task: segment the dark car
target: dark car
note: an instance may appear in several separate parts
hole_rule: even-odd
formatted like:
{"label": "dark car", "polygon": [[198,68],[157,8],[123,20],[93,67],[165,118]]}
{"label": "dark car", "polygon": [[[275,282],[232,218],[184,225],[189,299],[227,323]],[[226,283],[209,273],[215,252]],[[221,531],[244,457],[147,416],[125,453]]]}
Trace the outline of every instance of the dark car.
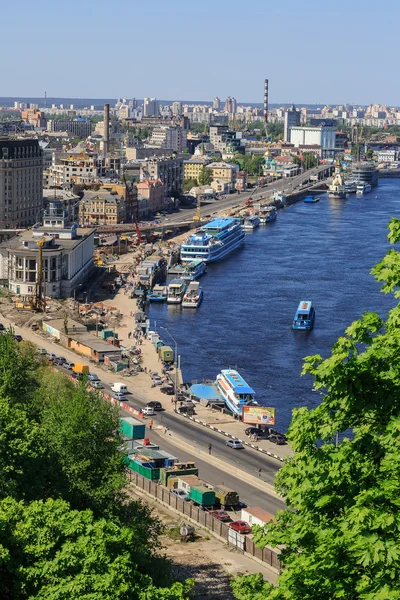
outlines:
{"label": "dark car", "polygon": [[165,394],[169,395],[173,395],[175,393],[175,389],[173,386],[167,385],[165,385],[160,387],[160,391]]}
{"label": "dark car", "polygon": [[1,322],[0,324],[0,331],[5,331],[5,328],[3,324]]}
{"label": "dark car", "polygon": [[245,429],[245,433],[247,436],[251,436],[256,435],[260,437],[263,436],[263,431],[256,427],[248,427]]}
{"label": "dark car", "polygon": [[280,435],[274,434],[273,434],[268,437],[269,441],[278,445],[285,445],[286,443],[286,441],[284,437]]}
{"label": "dark car", "polygon": [[232,520],[228,513],[226,511],[222,510],[213,510],[215,511],[210,511],[209,514],[215,518],[223,522],[231,522]]}
{"label": "dark car", "polygon": [[146,406],[153,408],[154,411],[159,411],[163,410],[163,408],[161,402],[157,401],[151,401],[147,403]]}
{"label": "dark car", "polygon": [[23,340],[22,336],[18,334],[14,334],[13,337],[17,342],[21,342]]}

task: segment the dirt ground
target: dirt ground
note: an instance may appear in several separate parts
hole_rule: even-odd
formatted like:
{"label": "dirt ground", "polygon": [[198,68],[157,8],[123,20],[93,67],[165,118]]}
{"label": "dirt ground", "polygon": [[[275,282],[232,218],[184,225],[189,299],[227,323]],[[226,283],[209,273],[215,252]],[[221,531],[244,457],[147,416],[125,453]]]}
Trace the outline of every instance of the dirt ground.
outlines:
{"label": "dirt ground", "polygon": [[234,600],[230,584],[231,579],[241,574],[262,573],[265,579],[272,583],[276,582],[277,577],[275,573],[231,547],[215,538],[206,530],[199,526],[195,527],[195,541],[189,542],[180,541],[179,529],[185,522],[180,516],[139,491],[132,485],[129,489],[129,495],[140,499],[151,507],[154,515],[162,521],[165,527],[165,533],[161,539],[164,553],[172,562],[173,575],[179,580],[194,579],[195,583],[192,593],[193,600]]}

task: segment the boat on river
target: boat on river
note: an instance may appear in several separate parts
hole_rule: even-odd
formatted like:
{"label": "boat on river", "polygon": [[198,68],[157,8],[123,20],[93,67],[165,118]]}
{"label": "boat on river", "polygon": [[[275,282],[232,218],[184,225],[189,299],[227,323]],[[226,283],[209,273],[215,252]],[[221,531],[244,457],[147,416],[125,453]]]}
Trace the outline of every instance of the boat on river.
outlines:
{"label": "boat on river", "polygon": [[185,265],[184,271],[181,276],[184,280],[188,281],[192,281],[198,278],[207,272],[207,267],[205,262],[201,260],[197,259]]}
{"label": "boat on river", "polygon": [[215,384],[227,407],[234,415],[241,417],[243,407],[257,405],[255,398],[255,391],[246,382],[236,370],[230,369],[221,370],[221,373],[217,375]]}
{"label": "boat on river", "polygon": [[205,262],[213,262],[224,257],[234,250],[240,247],[244,242],[245,234],[242,228],[240,219],[236,218],[216,218],[185,239],[181,247],[181,260],[184,262],[191,262],[195,259],[199,259]]}
{"label": "boat on river", "polygon": [[148,294],[147,299],[148,297],[149,302],[162,302],[166,300],[168,295],[167,286],[157,285],[155,285],[152,291]]}
{"label": "boat on river", "polygon": [[264,224],[272,222],[276,220],[277,218],[277,210],[275,206],[261,206],[258,210],[258,215],[260,219],[260,223]]}
{"label": "boat on river", "polygon": [[187,288],[187,282],[182,279],[178,278],[171,281],[168,286],[168,290],[167,303],[172,304],[180,304],[182,301]]}
{"label": "boat on river", "polygon": [[371,191],[372,188],[370,184],[365,182],[359,182],[358,184],[357,182],[356,193],[358,195],[362,195]]}
{"label": "boat on river", "polygon": [[187,291],[183,297],[182,306],[184,308],[198,308],[202,302],[203,296],[203,291],[198,281],[193,281],[189,283]]}
{"label": "boat on river", "polygon": [[315,319],[315,311],[312,305],[312,301],[301,301],[298,307],[293,320],[292,327],[295,330],[310,330],[313,328]]}
{"label": "boat on river", "polygon": [[260,219],[258,215],[250,215],[252,216],[245,217],[242,226],[244,230],[253,230],[259,226],[260,224]]}
{"label": "boat on river", "polygon": [[320,201],[320,197],[311,196],[307,196],[303,201],[305,203],[316,203]]}

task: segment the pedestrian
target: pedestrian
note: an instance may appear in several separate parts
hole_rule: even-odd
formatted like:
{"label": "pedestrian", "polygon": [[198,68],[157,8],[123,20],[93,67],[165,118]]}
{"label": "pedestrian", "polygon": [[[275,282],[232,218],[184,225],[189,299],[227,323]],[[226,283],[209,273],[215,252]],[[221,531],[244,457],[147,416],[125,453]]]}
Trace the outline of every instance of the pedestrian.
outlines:
{"label": "pedestrian", "polygon": [[211,455],[212,451],[212,444],[210,443],[208,447],[209,455]]}
{"label": "pedestrian", "polygon": [[262,469],[260,467],[258,470],[258,477],[260,478],[262,473]]}
{"label": "pedestrian", "polygon": [[152,418],[149,422],[149,430],[151,431],[153,426],[153,422]]}

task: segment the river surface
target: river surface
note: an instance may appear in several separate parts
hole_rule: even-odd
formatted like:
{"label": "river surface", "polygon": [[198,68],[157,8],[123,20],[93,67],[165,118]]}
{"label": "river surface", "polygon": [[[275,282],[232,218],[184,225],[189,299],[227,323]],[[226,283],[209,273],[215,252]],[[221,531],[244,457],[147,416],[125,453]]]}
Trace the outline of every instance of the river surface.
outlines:
{"label": "river surface", "polygon": [[[370,270],[384,255],[390,246],[387,240],[387,226],[391,216],[400,216],[400,179],[389,180],[381,179],[377,188],[367,195],[359,197],[352,195],[347,200],[330,200],[323,194],[319,203],[307,205],[301,201],[279,212],[276,223],[264,225],[246,235],[244,246],[219,262],[208,265],[208,273],[199,280],[204,290],[204,301],[198,311],[172,306],[151,304],[149,310],[151,326],[159,331],[164,342],[173,345],[160,326],[167,327],[177,341],[184,381],[213,379],[222,368],[234,367],[255,390],[259,404],[276,407],[278,430],[287,431],[293,408],[301,406],[315,407],[320,401],[320,395],[312,391],[312,380],[310,376],[300,377],[304,356],[316,354],[328,357],[332,345],[350,323],[367,310],[378,311],[383,317],[394,303],[393,297],[380,293],[380,286],[370,274]],[[291,322],[300,300],[312,300],[316,311],[316,322],[312,332],[295,332],[291,330]]]}

